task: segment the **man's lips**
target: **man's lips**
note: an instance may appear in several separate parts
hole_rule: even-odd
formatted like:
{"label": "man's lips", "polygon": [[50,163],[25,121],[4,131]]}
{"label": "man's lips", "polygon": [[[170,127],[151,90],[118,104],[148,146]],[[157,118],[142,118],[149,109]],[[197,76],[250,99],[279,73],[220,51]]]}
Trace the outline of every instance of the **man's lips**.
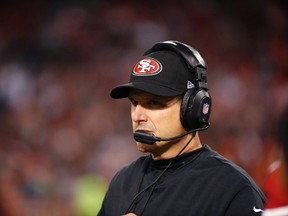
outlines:
{"label": "man's lips", "polygon": [[152,134],[152,131],[147,129],[139,128],[138,128],[134,131],[141,131],[147,133]]}

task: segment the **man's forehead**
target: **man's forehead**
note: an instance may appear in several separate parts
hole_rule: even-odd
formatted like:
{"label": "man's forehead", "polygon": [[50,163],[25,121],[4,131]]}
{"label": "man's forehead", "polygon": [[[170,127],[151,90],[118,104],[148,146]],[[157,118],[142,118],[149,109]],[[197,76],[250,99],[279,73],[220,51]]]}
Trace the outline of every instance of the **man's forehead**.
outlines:
{"label": "man's forehead", "polygon": [[149,93],[142,90],[135,89],[131,89],[129,93],[129,98],[137,99],[141,98],[142,99],[151,99],[158,100],[169,101],[176,98],[180,98],[180,96],[160,96]]}

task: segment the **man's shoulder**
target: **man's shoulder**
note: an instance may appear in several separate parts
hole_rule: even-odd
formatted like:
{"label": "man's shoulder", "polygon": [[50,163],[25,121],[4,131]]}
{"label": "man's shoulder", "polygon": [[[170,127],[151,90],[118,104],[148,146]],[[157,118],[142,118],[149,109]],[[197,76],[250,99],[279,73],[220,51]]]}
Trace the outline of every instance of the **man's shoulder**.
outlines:
{"label": "man's shoulder", "polygon": [[224,176],[226,180],[231,179],[238,179],[237,182],[242,181],[242,183],[249,183],[247,184],[253,183],[254,185],[254,182],[250,175],[242,168],[238,165],[232,161],[219,154],[218,152],[214,151],[211,147],[207,146],[206,145],[206,150],[203,158],[202,159],[202,164],[199,166],[204,166],[201,168],[209,167],[209,170],[216,176],[220,176],[218,177]]}
{"label": "man's shoulder", "polygon": [[218,180],[223,185],[228,185],[233,186],[237,190],[241,190],[248,187],[255,191],[264,199],[264,196],[262,192],[251,176],[242,168],[238,165],[230,160],[229,160],[215,151],[213,150],[208,146],[207,147],[206,152],[202,162],[204,162],[199,166],[204,166],[200,169],[202,169],[206,167],[210,167],[209,169],[210,177],[213,176],[213,177],[216,181]]}

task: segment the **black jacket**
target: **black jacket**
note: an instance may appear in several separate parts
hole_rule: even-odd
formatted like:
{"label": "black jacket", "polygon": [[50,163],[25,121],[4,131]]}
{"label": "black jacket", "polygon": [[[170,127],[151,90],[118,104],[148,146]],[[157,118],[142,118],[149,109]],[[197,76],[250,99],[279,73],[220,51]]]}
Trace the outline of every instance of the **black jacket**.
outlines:
{"label": "black jacket", "polygon": [[[246,216],[261,215],[260,209],[264,209],[265,197],[248,174],[239,167],[221,156],[205,144],[202,148],[187,154],[182,155],[175,160],[171,164],[171,160],[165,160],[155,161],[149,156],[141,157],[128,166],[119,171],[114,177],[111,182],[98,216],[119,216],[128,212],[132,212],[139,216],[184,216],[225,216]],[[169,164],[171,165],[163,174],[163,171]],[[156,180],[160,175],[160,179]]]}

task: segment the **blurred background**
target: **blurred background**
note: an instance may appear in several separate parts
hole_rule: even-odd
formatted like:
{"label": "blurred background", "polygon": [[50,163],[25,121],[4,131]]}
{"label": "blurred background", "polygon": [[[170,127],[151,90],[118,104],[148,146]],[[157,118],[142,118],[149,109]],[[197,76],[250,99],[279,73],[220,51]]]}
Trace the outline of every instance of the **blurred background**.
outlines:
{"label": "blurred background", "polygon": [[109,182],[116,171],[139,156],[131,134],[130,111],[129,103],[125,100],[113,100],[109,98],[110,89],[116,85],[127,81],[132,68],[141,55],[156,42],[171,39],[182,41],[197,49],[208,63],[208,79],[213,105],[210,130],[199,133],[202,141],[244,168],[254,179],[259,186],[263,186],[269,165],[278,157],[277,142],[274,135],[275,123],[288,101],[288,60],[287,5],[284,0],[251,0],[231,1],[227,0],[175,1],[147,1],[62,0],[54,1],[43,0],[39,1],[1,1],[0,6],[0,216],[85,216],[96,215]]}

